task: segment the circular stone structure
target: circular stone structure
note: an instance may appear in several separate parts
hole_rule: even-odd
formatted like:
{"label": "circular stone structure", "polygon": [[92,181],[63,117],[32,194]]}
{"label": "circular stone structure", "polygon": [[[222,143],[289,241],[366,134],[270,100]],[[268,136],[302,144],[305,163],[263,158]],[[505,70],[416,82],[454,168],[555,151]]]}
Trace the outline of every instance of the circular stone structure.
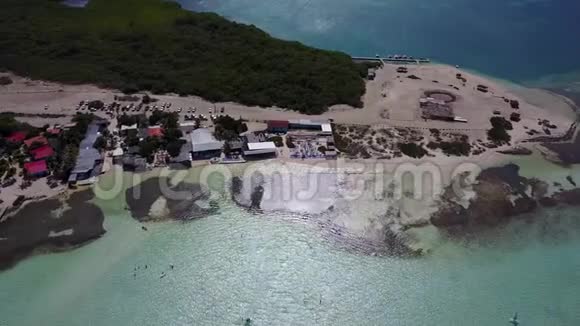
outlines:
{"label": "circular stone structure", "polygon": [[424,93],[426,97],[430,97],[435,99],[438,100],[443,101],[446,103],[451,103],[456,101],[457,100],[457,96],[450,92],[443,90],[432,90],[430,91],[425,91]]}

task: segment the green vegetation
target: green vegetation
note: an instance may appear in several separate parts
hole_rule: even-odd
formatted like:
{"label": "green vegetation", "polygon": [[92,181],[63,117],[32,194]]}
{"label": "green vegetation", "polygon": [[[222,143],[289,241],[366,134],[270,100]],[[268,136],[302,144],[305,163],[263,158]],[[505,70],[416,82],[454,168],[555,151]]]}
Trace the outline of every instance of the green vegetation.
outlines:
{"label": "green vegetation", "polygon": [[427,145],[428,148],[433,150],[440,149],[444,152],[443,153],[449,156],[468,156],[471,151],[471,144],[465,139],[459,141],[443,142],[445,141],[437,142],[429,142]]}
{"label": "green vegetation", "polygon": [[361,77],[364,67],[357,66],[347,54],[310,48],[299,43],[275,39],[255,27],[228,21],[216,14],[188,12],[175,3],[161,0],[91,0],[85,9],[62,6],[59,1],[35,0],[2,0],[0,4],[0,68],[35,78],[70,83],[93,83],[122,90],[127,93],[144,90],[160,93],[195,94],[212,101],[234,101],[249,105],[278,106],[313,114],[320,113],[333,104],[347,104],[360,107],[365,85]]}
{"label": "green vegetation", "polygon": [[10,77],[6,76],[0,76],[0,86],[3,86],[8,85],[13,83],[12,79]]}
{"label": "green vegetation", "polygon": [[274,142],[275,146],[278,147],[282,147],[284,146],[284,142],[282,137],[280,136],[276,136],[272,137],[268,140]]}
{"label": "green vegetation", "polygon": [[0,159],[0,179],[3,177],[10,167],[9,161],[3,158],[4,159]]}
{"label": "green vegetation", "polygon": [[143,128],[148,126],[149,125],[149,121],[145,115],[143,114],[137,114],[131,115],[123,114],[117,117],[118,126],[131,126],[137,124],[138,126]]}
{"label": "green vegetation", "polygon": [[94,148],[100,151],[102,151],[106,149],[107,145],[107,141],[105,137],[101,136],[99,136],[95,141],[95,142],[93,145]]}
{"label": "green vegetation", "polygon": [[399,143],[398,145],[401,152],[404,154],[413,158],[421,158],[427,154],[427,152],[422,146],[415,143]]}
{"label": "green vegetation", "polygon": [[229,116],[223,116],[218,118],[214,120],[215,126],[214,136],[219,140],[224,140],[229,141],[234,140],[238,138],[240,134],[248,130],[247,125],[240,119],[235,119]]}
{"label": "green vegetation", "polygon": [[[353,157],[359,156],[363,158],[369,158],[371,157],[366,148],[362,145],[355,142],[348,136],[343,136],[342,132],[346,131],[347,127],[340,125],[333,124],[332,127],[334,140],[336,149],[341,152]],[[365,133],[362,130],[361,133]]]}
{"label": "green vegetation", "polygon": [[490,120],[492,127],[488,132],[488,138],[493,142],[498,145],[509,143],[511,141],[511,137],[508,132],[508,131],[513,129],[513,126],[511,122],[502,117],[492,117]]}
{"label": "green vegetation", "polygon": [[141,141],[139,139],[137,130],[129,130],[125,139],[125,143],[129,146],[139,146],[139,154],[152,163],[154,154],[160,150],[166,150],[170,156],[174,157],[178,156],[185,141],[181,138],[183,134],[179,127],[179,117],[177,112],[163,112],[155,109],[148,119],[143,115],[124,115],[119,122],[124,125],[131,125],[137,123],[141,129],[149,126],[160,126],[163,130],[163,135],[160,137],[148,137]]}
{"label": "green vegetation", "polygon": [[293,142],[293,140],[291,136],[286,136],[286,146],[289,148],[295,148],[296,146]]}
{"label": "green vegetation", "polygon": [[30,126],[29,124],[20,122],[15,119],[16,114],[9,112],[0,113],[0,135],[6,137],[13,133],[13,132],[20,131],[26,132],[29,137],[37,136],[39,132],[37,128]]}

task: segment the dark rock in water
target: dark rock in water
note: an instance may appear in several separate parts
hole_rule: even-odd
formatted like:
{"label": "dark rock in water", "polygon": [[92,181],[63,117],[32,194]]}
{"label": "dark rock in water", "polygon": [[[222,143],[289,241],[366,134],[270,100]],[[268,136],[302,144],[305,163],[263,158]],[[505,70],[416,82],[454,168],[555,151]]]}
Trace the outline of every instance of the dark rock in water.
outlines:
{"label": "dark rock in water", "polygon": [[446,207],[441,207],[438,211],[432,215],[431,220],[432,224],[438,227],[446,227],[451,226],[464,225],[468,223],[467,214],[467,210],[463,207],[459,205],[453,205],[453,204]]}
{"label": "dark rock in water", "polygon": [[554,194],[553,198],[557,201],[564,204],[573,206],[577,206],[580,205],[580,188],[576,188],[576,189],[558,192],[559,193]]}
{"label": "dark rock in water", "polygon": [[251,203],[250,208],[255,209],[260,209],[260,207],[264,192],[264,190],[263,186],[256,186],[253,191],[251,195]]}
{"label": "dark rock in water", "polygon": [[[244,181],[239,177],[233,177],[231,186],[232,194],[232,199],[239,205],[246,208],[257,210],[261,210],[262,201],[264,194],[264,177],[261,173],[257,173],[252,175],[249,181],[249,184],[244,185]],[[247,189],[251,189],[250,193],[244,191],[244,186]]]}
{"label": "dark rock in water", "polygon": [[577,186],[576,182],[573,180],[572,176],[567,176],[566,178],[568,182],[574,186],[575,187]]}
{"label": "dark rock in water", "polygon": [[[476,194],[475,198],[470,199],[469,207],[465,208],[458,203],[460,198],[453,192],[450,186],[442,197],[439,210],[431,216],[431,223],[437,227],[444,228],[462,226],[462,227],[495,226],[508,222],[512,218],[524,215],[535,211],[540,205],[546,207],[553,207],[559,204],[572,205],[580,205],[580,188],[556,193],[551,197],[547,197],[549,185],[545,182],[540,180],[526,178],[519,175],[519,167],[513,164],[501,167],[486,169],[477,177],[477,183],[473,185],[473,190]],[[528,195],[531,191],[532,196]]]}
{"label": "dark rock in water", "polygon": [[554,207],[558,205],[558,201],[555,199],[551,197],[543,197],[538,200],[541,205],[545,207]]}
{"label": "dark rock in water", "polygon": [[145,221],[154,219],[149,215],[152,205],[161,197],[165,199],[167,204],[168,214],[167,218],[181,220],[185,220],[207,216],[215,212],[218,208],[217,204],[210,202],[208,208],[204,208],[195,203],[199,200],[209,200],[209,192],[203,189],[199,184],[195,184],[183,182],[173,185],[170,183],[168,178],[162,177],[158,177],[149,179],[133,187],[126,190],[126,200],[132,216],[139,221]]}
{"label": "dark rock in water", "polygon": [[533,151],[527,148],[521,147],[517,147],[515,148],[507,150],[499,151],[498,150],[499,153],[507,155],[516,155],[523,156],[532,155],[533,153]]}
{"label": "dark rock in water", "polygon": [[534,199],[527,197],[523,197],[521,198],[517,198],[514,202],[514,209],[512,213],[512,215],[520,215],[533,212],[536,208],[537,208],[538,204]]}
{"label": "dark rock in water", "polygon": [[50,199],[29,203],[0,225],[0,264],[0,269],[7,268],[29,255],[37,249],[56,250],[62,250],[83,244],[91,240],[98,238],[106,232],[103,227],[104,215],[98,207],[89,202],[94,197],[91,190],[74,193],[68,200],[70,209],[63,212],[59,218],[53,217],[52,212],[60,208],[63,204],[57,199]]}
{"label": "dark rock in water", "polygon": [[565,165],[576,164],[580,163],[580,136],[575,136],[578,122],[574,122],[564,136],[560,137],[538,137],[529,140],[531,141],[539,141],[543,142],[542,146],[548,149],[552,152],[555,153],[559,161]]}

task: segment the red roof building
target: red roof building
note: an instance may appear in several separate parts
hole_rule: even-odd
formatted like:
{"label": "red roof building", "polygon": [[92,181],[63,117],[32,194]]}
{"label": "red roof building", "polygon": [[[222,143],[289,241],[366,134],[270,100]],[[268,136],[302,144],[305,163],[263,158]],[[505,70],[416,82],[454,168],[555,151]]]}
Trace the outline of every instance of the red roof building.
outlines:
{"label": "red roof building", "polygon": [[148,132],[148,136],[153,137],[162,137],[164,133],[162,128],[158,126],[154,126],[156,127],[149,127],[147,131]]}
{"label": "red roof building", "polygon": [[34,160],[39,160],[44,159],[50,157],[54,154],[52,147],[48,145],[45,145],[29,151]]}
{"label": "red roof building", "polygon": [[47,129],[46,132],[50,134],[57,135],[61,133],[61,129],[55,128],[50,128],[52,129]]}
{"label": "red roof building", "polygon": [[268,131],[273,132],[287,132],[289,128],[289,121],[271,120],[267,122],[268,127]]}
{"label": "red roof building", "polygon": [[25,140],[24,142],[27,147],[31,147],[32,144],[36,143],[44,145],[48,145],[48,140],[43,136],[37,136]]}
{"label": "red roof building", "polygon": [[41,161],[28,162],[24,163],[24,169],[27,175],[32,176],[43,176],[48,174],[48,170],[47,165],[45,160],[41,160]]}
{"label": "red roof building", "polygon": [[11,142],[16,143],[23,142],[26,137],[27,133],[22,131],[16,131],[18,132],[14,132],[9,136],[6,139]]}

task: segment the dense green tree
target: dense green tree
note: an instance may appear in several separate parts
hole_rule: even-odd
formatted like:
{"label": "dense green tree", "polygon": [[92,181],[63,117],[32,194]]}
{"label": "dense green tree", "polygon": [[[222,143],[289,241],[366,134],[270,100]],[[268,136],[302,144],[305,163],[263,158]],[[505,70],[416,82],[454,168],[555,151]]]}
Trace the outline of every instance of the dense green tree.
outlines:
{"label": "dense green tree", "polygon": [[33,0],[1,0],[0,5],[0,68],[35,78],[70,83],[93,83],[131,93],[142,90],[160,93],[195,94],[213,101],[234,101],[249,105],[278,106],[312,114],[324,112],[332,104],[362,105],[361,98],[365,90],[363,77],[368,67],[355,64],[347,54],[314,49],[295,42],[277,40],[255,27],[229,21],[215,14],[188,12],[175,3],[161,0],[91,0],[85,9],[62,6],[61,1]]}
{"label": "dense green tree", "polygon": [[502,145],[511,142],[511,137],[508,132],[508,130],[512,130],[513,126],[511,122],[502,117],[492,117],[490,120],[492,127],[488,132],[488,138],[493,142],[499,145]]}
{"label": "dense green tree", "polygon": [[230,116],[222,116],[215,119],[214,124],[215,122],[214,134],[217,139],[222,140],[233,140],[239,137],[239,133],[240,134],[248,130],[247,125],[240,119],[235,119]]}
{"label": "dense green tree", "polygon": [[93,145],[94,148],[100,151],[102,151],[106,149],[107,145],[107,141],[105,137],[101,136],[99,136],[95,141],[95,142]]}
{"label": "dense green tree", "polygon": [[144,157],[150,162],[153,160],[153,154],[159,149],[161,145],[159,139],[155,137],[147,137],[147,138],[139,143],[139,154]]}
{"label": "dense green tree", "polygon": [[167,152],[168,152],[171,157],[176,157],[180,154],[181,150],[181,148],[185,142],[181,140],[176,140],[169,142],[166,147]]}
{"label": "dense green tree", "polygon": [[413,158],[421,158],[427,154],[427,151],[420,145],[413,143],[400,143],[398,146],[402,153]]}

